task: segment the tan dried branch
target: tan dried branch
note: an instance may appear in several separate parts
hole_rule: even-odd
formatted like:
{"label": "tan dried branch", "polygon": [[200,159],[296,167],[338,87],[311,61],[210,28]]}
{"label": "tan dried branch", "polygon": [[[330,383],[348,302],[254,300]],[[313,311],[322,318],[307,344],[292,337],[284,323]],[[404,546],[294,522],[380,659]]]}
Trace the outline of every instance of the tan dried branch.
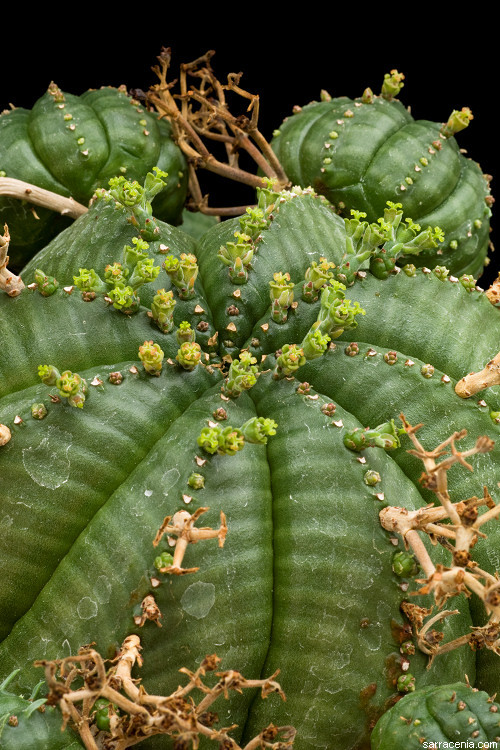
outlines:
{"label": "tan dried branch", "polygon": [[52,210],[65,216],[75,219],[87,212],[87,207],[79,203],[70,197],[66,197],[15,178],[4,177],[0,177],[0,195],[12,197],[27,201],[35,205]]}
{"label": "tan dried branch", "polygon": [[493,359],[489,361],[482,371],[475,373],[470,373],[459,381],[455,387],[455,392],[462,398],[468,398],[489,387],[500,384],[500,351]]}
{"label": "tan dried branch", "polygon": [[[457,611],[441,611],[424,624],[424,618],[431,614],[432,608],[427,610],[406,602],[402,609],[415,627],[419,648],[432,658],[467,643],[473,648],[487,648],[500,655],[500,583],[498,575],[481,570],[471,558],[471,550],[480,538],[487,538],[480,529],[486,523],[500,517],[500,504],[496,505],[485,486],[482,498],[472,497],[460,502],[452,503],[448,494],[447,473],[454,464],[459,463],[471,471],[473,467],[465,460],[470,456],[491,451],[495,444],[486,436],[478,438],[474,447],[464,451],[457,450],[456,443],[467,435],[465,430],[456,432],[430,452],[425,450],[415,434],[422,425],[412,426],[400,415],[405,431],[415,447],[407,452],[416,456],[423,462],[425,471],[421,478],[422,484],[436,494],[442,506],[429,505],[415,511],[397,507],[386,507],[380,513],[381,524],[387,530],[401,535],[406,548],[410,548],[420,564],[426,577],[416,581],[423,585],[415,594],[432,595],[439,610],[451,598],[462,593],[468,597],[474,594],[481,599],[490,617],[487,625],[445,644],[440,644],[444,634],[430,628],[434,624]],[[452,554],[451,566],[434,565],[420,534],[426,534],[433,544],[439,543]],[[480,515],[478,509],[485,505],[489,509]]]}
{"label": "tan dried branch", "polygon": [[[4,234],[0,236],[0,289],[4,290],[9,296],[14,297],[20,294],[25,285],[22,281],[20,276],[17,276],[8,271],[7,267],[9,260],[8,252],[10,241],[10,236],[7,224],[4,224]],[[1,180],[6,178],[0,178]]]}
{"label": "tan dried branch", "polygon": [[490,302],[495,306],[500,305],[500,274],[496,279],[486,291],[485,293]]}
{"label": "tan dried branch", "polygon": [[176,537],[175,548],[172,565],[160,568],[158,572],[179,575],[197,572],[200,568],[182,568],[182,562],[186,551],[189,544],[194,544],[202,540],[218,538],[219,546],[223,548],[227,531],[226,516],[221,510],[220,514],[221,524],[218,530],[207,527],[194,527],[195,523],[201,515],[210,509],[206,507],[199,508],[192,514],[183,510],[165,518],[153,542],[154,547],[158,545],[164,535],[167,535],[171,538]]}
{"label": "tan dried branch", "polygon": [[[289,726],[277,727],[271,724],[242,748],[228,733],[233,727],[213,728],[218,721],[217,714],[208,710],[221,695],[228,699],[230,689],[239,692],[247,688],[260,688],[263,698],[274,692],[286,699],[280,686],[275,680],[277,673],[264,680],[247,680],[237,671],[215,672],[221,660],[215,654],[207,656],[194,673],[184,668],[179,671],[188,677],[188,683],[167,696],[149,695],[139,681],[132,678],[132,670],[136,664],[142,665],[140,641],[137,635],[131,635],[125,640],[119,653],[110,668],[106,670],[105,662],[99,653],[91,647],[84,647],[76,655],[57,660],[36,662],[36,666],[43,666],[49,689],[48,704],[59,706],[63,717],[63,728],[69,723],[79,734],[87,750],[123,750],[156,735],[165,735],[174,738],[174,750],[197,749],[201,736],[219,742],[220,747],[236,750],[255,750],[262,748],[286,750],[294,745],[295,729]],[[96,724],[96,700],[103,697],[109,701],[109,729],[99,730]],[[206,684],[203,679],[207,672],[214,672],[219,681],[212,686]],[[192,693],[200,690],[202,697],[198,703]],[[78,686],[73,688],[73,682],[78,682]]]}
{"label": "tan dried branch", "polygon": [[[212,50],[190,63],[181,65],[179,82],[180,94],[171,93],[177,81],[168,81],[171,53],[170,48],[163,48],[158,58],[159,65],[153,68],[159,79],[159,83],[151,87],[147,95],[148,102],[154,106],[161,116],[167,117],[172,125],[174,138],[186,156],[190,166],[189,184],[192,201],[190,207],[205,213],[224,215],[235,215],[243,212],[245,207],[209,208],[207,196],[203,196],[195,170],[200,167],[233,180],[255,187],[265,187],[265,182],[256,175],[240,168],[238,164],[238,152],[243,149],[250,155],[265,176],[275,181],[276,189],[280,190],[291,185],[271,146],[258,129],[259,97],[244,90],[240,85],[241,74],[228,74],[227,84],[223,84],[215,77],[210,61],[214,54]],[[227,90],[248,101],[247,114],[234,115],[230,112],[226,99]],[[215,141],[224,144],[227,162],[216,159],[204,141]]]}

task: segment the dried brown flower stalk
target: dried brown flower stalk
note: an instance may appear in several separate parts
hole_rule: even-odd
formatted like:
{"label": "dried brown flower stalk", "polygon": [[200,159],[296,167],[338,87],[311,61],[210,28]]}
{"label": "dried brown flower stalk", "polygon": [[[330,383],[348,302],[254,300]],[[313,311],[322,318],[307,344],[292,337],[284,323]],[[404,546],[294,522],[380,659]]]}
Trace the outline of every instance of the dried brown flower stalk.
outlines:
{"label": "dried brown flower stalk", "polygon": [[[215,655],[207,656],[194,673],[184,668],[179,671],[188,677],[188,683],[168,696],[149,695],[139,681],[132,678],[132,670],[135,664],[142,666],[140,639],[137,635],[130,635],[125,640],[119,653],[107,670],[103,659],[97,651],[89,646],[80,649],[77,655],[51,661],[38,661],[35,666],[43,666],[49,688],[48,705],[59,705],[63,716],[63,728],[69,723],[79,734],[87,750],[123,750],[155,735],[166,735],[174,739],[174,750],[197,749],[201,736],[217,742],[225,750],[255,750],[262,748],[286,750],[294,745],[295,729],[289,726],[277,727],[271,724],[242,747],[228,733],[233,727],[216,729],[217,715],[210,710],[213,704],[222,693],[226,699],[231,689],[240,692],[245,688],[260,688],[262,698],[276,692],[285,701],[285,696],[276,680],[277,672],[267,679],[249,681],[236,671],[215,672],[221,660]],[[100,730],[96,724],[96,702],[99,698],[109,700],[109,729]],[[202,681],[207,672],[214,672],[219,679],[212,688]],[[198,704],[191,694],[199,690],[203,695]]]}
{"label": "dried brown flower stalk", "polygon": [[485,367],[482,371],[475,373],[470,373],[459,381],[455,387],[455,391],[461,398],[467,398],[491,386],[500,384],[500,351]]}
{"label": "dried brown flower stalk", "polygon": [[[270,145],[258,129],[259,97],[240,88],[241,73],[228,75],[227,84],[222,84],[216,77],[209,63],[215,51],[209,51],[191,63],[181,65],[179,81],[180,94],[173,94],[172,89],[178,81],[168,82],[167,78],[171,57],[170,48],[163,48],[158,58],[159,65],[153,69],[161,82],[151,87],[146,98],[162,116],[167,116],[172,125],[174,138],[188,159],[190,172],[189,185],[192,200],[191,207],[204,213],[220,215],[239,215],[245,211],[245,206],[226,208],[209,208],[207,196],[203,196],[196,174],[196,167],[202,167],[212,172],[255,187],[264,187],[264,183],[260,177],[240,168],[238,164],[238,152],[243,149],[251,156],[265,176],[273,180],[278,191],[291,185]],[[226,92],[235,93],[249,102],[247,109],[248,115],[235,116],[229,111],[226,99]],[[218,160],[207,147],[205,140],[224,144],[227,158],[226,162]]]}
{"label": "dried brown flower stalk", "polygon": [[201,515],[209,510],[208,507],[199,508],[192,514],[183,510],[165,518],[152,544],[157,546],[165,534],[177,537],[173,559],[173,563],[169,566],[159,569],[159,572],[180,575],[197,572],[200,568],[182,568],[181,565],[188,545],[205,539],[218,538],[219,542],[219,547],[223,547],[227,531],[226,518],[224,512],[220,512],[221,524],[218,530],[207,527],[198,528],[193,525]]}
{"label": "dried brown flower stalk", "polygon": [[4,224],[4,234],[0,236],[0,289],[4,290],[9,296],[14,297],[19,295],[24,287],[25,286],[20,277],[13,274],[6,269],[9,261],[8,251],[10,242],[10,236],[7,224]]}
{"label": "dried brown flower stalk", "polygon": [[[482,498],[472,497],[460,502],[452,503],[448,493],[447,472],[457,462],[472,471],[472,467],[465,459],[473,455],[491,451],[495,443],[486,436],[478,438],[474,447],[466,451],[458,451],[455,444],[467,434],[465,430],[456,432],[433,450],[427,452],[416,437],[416,432],[422,425],[410,426],[404,415],[400,415],[404,428],[416,448],[408,451],[422,460],[425,470],[421,478],[422,484],[435,493],[441,505],[432,504],[415,511],[397,507],[387,507],[380,512],[380,520],[385,529],[401,535],[406,548],[411,548],[427,578],[418,580],[423,585],[415,594],[432,594],[439,611],[450,598],[462,593],[468,596],[474,593],[483,601],[489,620],[485,626],[472,628],[470,633],[441,645],[444,634],[431,628],[434,623],[458,612],[458,610],[442,610],[424,622],[433,611],[408,602],[402,604],[402,610],[415,627],[419,648],[431,657],[430,662],[438,655],[468,643],[472,649],[487,648],[500,655],[500,579],[497,571],[494,575],[480,569],[471,557],[470,551],[479,539],[487,536],[480,530],[486,522],[500,517],[500,505],[496,505],[485,486]],[[434,565],[419,533],[427,534],[433,544],[441,543],[452,554],[452,566]],[[485,505],[489,508],[479,516],[478,508]]]}

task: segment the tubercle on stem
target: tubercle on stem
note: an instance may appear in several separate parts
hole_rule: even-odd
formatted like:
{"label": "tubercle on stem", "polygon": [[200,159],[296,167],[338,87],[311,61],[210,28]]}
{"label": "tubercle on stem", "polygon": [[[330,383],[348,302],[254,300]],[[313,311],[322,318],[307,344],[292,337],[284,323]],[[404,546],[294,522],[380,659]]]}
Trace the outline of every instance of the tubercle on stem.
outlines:
{"label": "tubercle on stem", "polygon": [[[486,523],[500,516],[500,504],[496,505],[485,486],[482,498],[472,497],[453,503],[448,494],[447,473],[457,462],[472,472],[472,466],[465,460],[470,456],[491,451],[495,444],[486,436],[479,437],[473,447],[464,451],[457,450],[456,441],[463,439],[467,434],[465,430],[457,431],[431,451],[425,450],[415,434],[423,425],[410,425],[404,415],[400,415],[404,429],[415,447],[407,452],[422,460],[425,470],[420,481],[436,495],[441,505],[436,506],[432,504],[414,511],[398,507],[386,507],[379,514],[383,528],[402,537],[406,549],[411,549],[426,577],[416,581],[423,586],[414,594],[431,594],[439,610],[429,620],[424,619],[433,613],[433,605],[428,610],[406,601],[402,609],[415,628],[419,648],[430,657],[429,666],[437,655],[467,644],[474,650],[486,648],[500,656],[500,585],[498,575],[480,569],[472,559],[470,551],[480,539],[487,537],[480,528]],[[485,626],[471,628],[471,632],[443,644],[444,635],[430,626],[456,613],[459,610],[442,610],[443,605],[451,598],[461,593],[474,594],[482,600],[489,618]],[[434,563],[419,534],[427,534],[433,545],[440,544],[452,554],[451,567]],[[477,509],[487,505],[487,510],[480,515]]]}
{"label": "tubercle on stem", "polygon": [[[279,670],[268,678],[247,680],[237,670],[217,671],[220,661],[216,654],[207,655],[195,672],[183,667],[179,671],[188,678],[186,683],[167,696],[150,695],[132,676],[133,667],[143,665],[141,641],[137,635],[131,634],[124,640],[120,650],[108,669],[102,656],[94,649],[88,646],[80,649],[77,655],[51,661],[47,660],[37,661],[35,666],[44,668],[49,691],[47,704],[59,706],[63,719],[63,729],[69,723],[79,734],[86,750],[95,750],[111,742],[115,750],[123,750],[156,735],[171,736],[178,748],[197,747],[201,737],[217,741],[219,746],[233,750],[259,750],[263,748],[286,750],[292,747],[296,732],[292,726],[278,727],[271,724],[244,745],[238,744],[228,733],[231,728],[213,728],[219,718],[210,710],[213,704],[222,694],[227,700],[230,690],[240,692],[244,689],[260,689],[262,698],[274,693],[287,700],[276,678]],[[106,728],[99,730],[95,715],[102,699],[108,700],[112,707]],[[202,680],[208,672],[214,672],[219,679],[215,685],[209,686]],[[201,698],[195,699],[193,691],[201,692]],[[77,688],[72,685],[75,679],[83,686]]]}

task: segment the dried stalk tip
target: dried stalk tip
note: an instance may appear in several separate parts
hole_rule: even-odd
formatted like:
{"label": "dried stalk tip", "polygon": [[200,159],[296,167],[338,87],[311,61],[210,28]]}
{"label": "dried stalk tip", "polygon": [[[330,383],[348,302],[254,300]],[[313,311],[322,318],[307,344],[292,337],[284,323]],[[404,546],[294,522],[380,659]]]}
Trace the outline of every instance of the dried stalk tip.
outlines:
{"label": "dried stalk tip", "polygon": [[[405,602],[401,608],[415,628],[419,648],[430,657],[429,667],[436,655],[448,652],[466,643],[474,650],[486,648],[500,656],[500,584],[498,571],[494,574],[481,570],[472,559],[471,550],[481,538],[487,538],[480,528],[486,523],[500,517],[500,505],[495,504],[485,486],[482,498],[472,497],[460,502],[451,503],[447,485],[447,471],[458,462],[471,471],[472,467],[465,459],[470,456],[491,451],[495,443],[485,436],[478,438],[474,447],[465,451],[458,451],[455,443],[466,436],[466,430],[456,432],[433,450],[425,451],[415,434],[422,425],[410,426],[404,415],[400,415],[405,431],[415,447],[407,452],[416,456],[424,463],[425,471],[421,479],[425,487],[434,492],[440,502],[440,506],[430,505],[415,511],[397,507],[385,507],[380,514],[381,525],[388,531],[400,534],[407,549],[411,548],[426,577],[417,581],[423,586],[415,594],[431,594],[439,611],[424,623],[425,618],[432,614],[433,606],[427,609]],[[480,598],[489,616],[488,622],[482,627],[471,628],[471,632],[442,645],[443,632],[431,629],[432,625],[459,611],[441,609],[450,598],[463,593],[468,597],[474,594]],[[421,538],[420,533],[427,534],[433,544],[439,543],[452,554],[450,567],[434,564]],[[477,509],[481,506],[487,506],[487,510],[480,515]]]}
{"label": "dried stalk tip", "polygon": [[7,224],[4,224],[4,234],[0,236],[0,289],[4,290],[9,296],[14,297],[19,295],[25,286],[20,277],[13,274],[6,269],[9,261],[8,250],[10,242],[10,236]]}
{"label": "dried stalk tip", "polygon": [[500,351],[485,367],[481,372],[475,373],[471,373],[460,380],[455,387],[455,392],[462,398],[467,398],[491,386],[500,384]]}
{"label": "dried stalk tip", "polygon": [[[183,668],[179,671],[188,678],[187,684],[179,687],[169,696],[149,695],[139,681],[131,677],[134,665],[142,666],[140,638],[132,634],[123,643],[120,651],[107,671],[101,654],[89,647],[83,647],[76,655],[57,660],[36,662],[36,666],[44,667],[49,690],[47,704],[59,706],[63,717],[63,728],[69,723],[79,734],[87,750],[97,750],[102,747],[114,750],[124,750],[156,735],[165,735],[175,739],[174,748],[196,750],[202,737],[219,742],[219,747],[234,750],[258,750],[265,748],[284,750],[292,747],[296,732],[292,726],[278,727],[271,724],[242,747],[228,733],[233,727],[216,729],[213,725],[218,722],[218,716],[211,709],[214,702],[222,695],[229,699],[229,690],[240,692],[246,688],[260,688],[262,698],[276,692],[284,701],[285,696],[279,684],[275,680],[278,672],[263,680],[248,680],[236,671],[215,672],[221,660],[214,654],[207,656],[195,672]],[[206,685],[202,679],[208,672],[214,672],[219,679],[213,687]],[[201,696],[197,702],[192,694],[200,690]],[[81,686],[77,687],[72,684],[76,679]]]}

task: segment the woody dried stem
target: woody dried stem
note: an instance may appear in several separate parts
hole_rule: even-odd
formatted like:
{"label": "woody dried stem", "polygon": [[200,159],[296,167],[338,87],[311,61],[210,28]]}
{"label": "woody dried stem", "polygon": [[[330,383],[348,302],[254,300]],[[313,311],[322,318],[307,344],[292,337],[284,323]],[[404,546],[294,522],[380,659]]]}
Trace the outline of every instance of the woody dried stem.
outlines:
{"label": "woody dried stem", "polygon": [[[456,432],[430,452],[426,451],[416,436],[416,432],[422,425],[410,426],[404,415],[400,415],[405,431],[415,447],[408,452],[423,461],[425,471],[420,481],[428,489],[434,492],[440,502],[440,506],[429,505],[415,511],[397,507],[387,507],[380,512],[381,525],[387,530],[400,534],[407,549],[411,549],[421,566],[426,578],[417,580],[424,585],[415,594],[432,594],[440,611],[447,600],[461,593],[469,597],[473,593],[481,599],[490,618],[485,626],[472,628],[470,633],[441,645],[443,634],[430,628],[434,623],[456,613],[458,610],[439,612],[424,624],[424,617],[432,613],[432,607],[427,610],[406,602],[402,609],[415,627],[419,648],[431,657],[430,662],[438,655],[468,643],[472,649],[487,648],[500,656],[500,581],[497,572],[493,575],[480,569],[471,557],[470,551],[480,538],[486,538],[480,527],[500,516],[500,505],[496,505],[485,486],[482,498],[474,497],[453,504],[448,493],[447,471],[458,462],[472,472],[472,466],[465,460],[470,456],[491,451],[495,443],[485,436],[478,438],[474,447],[464,451],[457,450],[456,443],[467,435],[466,430]],[[433,545],[439,543],[452,554],[452,565],[448,567],[434,564],[420,534],[426,534]],[[477,509],[485,505],[489,509],[480,515]]]}
{"label": "woody dried stem", "polygon": [[[274,181],[278,191],[291,184],[270,145],[258,128],[259,97],[246,91],[239,86],[241,74],[228,74],[227,84],[222,84],[216,77],[209,63],[215,51],[210,51],[190,63],[181,65],[179,83],[180,93],[173,95],[172,90],[178,81],[167,81],[171,57],[170,48],[163,48],[158,60],[159,65],[152,68],[161,82],[152,86],[146,98],[162,116],[167,117],[172,125],[174,137],[189,162],[189,187],[192,200],[190,207],[208,214],[227,215],[239,215],[245,211],[246,206],[215,208],[208,207],[208,197],[203,196],[196,172],[199,167],[255,188],[265,186],[261,178],[239,167],[238,156],[240,150],[246,151],[266,176]],[[236,117],[229,111],[226,99],[227,90],[249,101],[246,113]],[[228,162],[219,161],[205,145],[205,140],[224,144]]]}
{"label": "woody dried stem", "polygon": [[490,360],[482,371],[475,373],[470,373],[459,381],[455,387],[455,391],[461,398],[467,398],[489,387],[500,384],[500,352],[491,360]]}
{"label": "woody dried stem", "polygon": [[172,564],[159,569],[159,572],[180,575],[196,572],[200,568],[182,568],[182,562],[189,544],[194,544],[202,540],[217,538],[219,542],[219,547],[223,547],[227,531],[226,518],[224,512],[220,512],[221,523],[219,529],[214,529],[207,527],[194,527],[195,523],[201,515],[209,510],[207,507],[198,508],[192,515],[185,511],[179,511],[173,516],[166,516],[153,542],[155,548],[164,536],[177,537]]}
{"label": "woody dried stem", "polygon": [[[230,689],[239,692],[247,688],[259,688],[263,698],[275,692],[285,701],[284,693],[275,679],[277,672],[267,679],[249,681],[236,671],[215,672],[221,660],[215,654],[206,657],[194,673],[184,667],[179,671],[188,677],[188,683],[167,696],[150,695],[131,673],[135,665],[142,666],[140,638],[131,634],[124,641],[120,651],[107,670],[102,656],[92,647],[83,647],[76,655],[57,660],[36,662],[36,666],[44,667],[49,690],[48,705],[59,705],[63,716],[63,728],[69,723],[79,734],[86,750],[124,750],[156,735],[167,735],[174,739],[174,748],[197,748],[201,736],[220,742],[219,746],[236,750],[256,750],[262,748],[285,750],[292,747],[295,735],[294,727],[276,727],[272,724],[242,747],[227,732],[234,727],[214,729],[218,717],[208,710],[222,694],[227,700]],[[99,731],[95,723],[96,714],[95,703],[98,698],[108,699],[112,705],[109,711],[110,729]],[[203,679],[207,672],[214,672],[219,679],[214,686],[207,685]],[[193,691],[201,691],[202,697],[197,704]],[[80,687],[72,687],[76,680]]]}
{"label": "woody dried stem", "polygon": [[10,236],[7,224],[4,224],[4,234],[0,236],[0,289],[4,290],[9,296],[14,297],[19,295],[24,287],[25,286],[20,277],[8,271],[7,267],[9,260],[8,252],[10,241]]}
{"label": "woody dried stem", "polygon": [[20,199],[41,207],[50,209],[63,215],[75,219],[87,212],[87,208],[70,197],[66,197],[18,179],[6,177],[0,177],[0,196],[6,196]]}

